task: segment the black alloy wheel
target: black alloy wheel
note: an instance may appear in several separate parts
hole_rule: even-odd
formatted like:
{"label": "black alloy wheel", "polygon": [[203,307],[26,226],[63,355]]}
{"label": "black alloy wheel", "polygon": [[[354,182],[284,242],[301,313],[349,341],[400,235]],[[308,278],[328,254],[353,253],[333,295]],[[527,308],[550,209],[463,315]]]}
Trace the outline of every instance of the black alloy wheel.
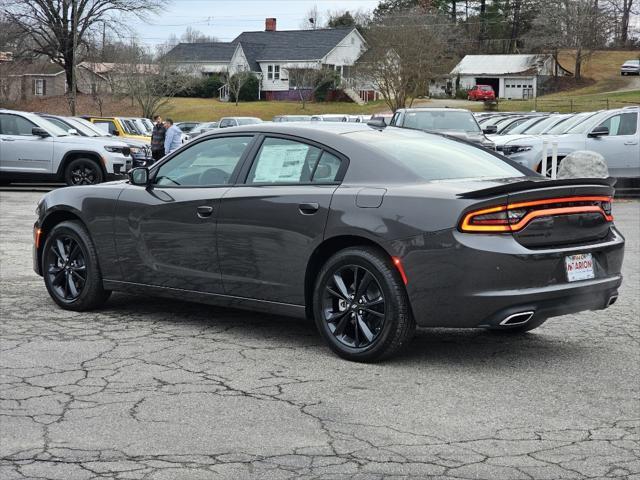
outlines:
{"label": "black alloy wheel", "polygon": [[60,306],[66,309],[80,311],[91,309],[101,305],[107,300],[111,292],[104,290],[95,248],[88,233],[82,224],[74,221],[65,221],[53,227],[46,237],[42,257],[42,271],[47,289],[53,300]]}
{"label": "black alloy wheel", "polygon": [[327,322],[329,330],[339,342],[349,347],[360,349],[365,348],[372,344],[379,335],[385,321],[385,300],[383,291],[374,276],[366,269],[357,265],[346,265],[335,272],[328,280],[325,290],[322,309],[325,322]]}
{"label": "black alloy wheel", "polygon": [[75,159],[67,167],[65,174],[65,180],[67,184],[71,186],[76,185],[90,185],[100,183],[103,181],[103,174],[101,168],[95,161],[88,159]]}
{"label": "black alloy wheel", "polygon": [[391,356],[409,342],[415,330],[415,322],[412,315],[405,287],[399,272],[393,264],[389,255],[377,248],[368,246],[360,246],[347,248],[336,253],[327,260],[316,277],[313,299],[314,320],[321,335],[332,350],[340,356],[352,361],[369,362],[380,360]]}

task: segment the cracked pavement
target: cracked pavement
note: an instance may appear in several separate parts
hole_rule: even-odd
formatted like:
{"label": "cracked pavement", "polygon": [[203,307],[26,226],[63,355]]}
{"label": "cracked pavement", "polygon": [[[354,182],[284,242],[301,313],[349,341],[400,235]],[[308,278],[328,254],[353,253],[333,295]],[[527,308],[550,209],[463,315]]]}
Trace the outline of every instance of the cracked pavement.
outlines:
{"label": "cracked pavement", "polygon": [[312,479],[450,478],[455,479],[640,479],[640,202],[623,200],[613,205],[617,225],[627,239],[623,284],[618,302],[608,309],[555,318],[529,334],[513,337],[472,330],[420,330],[404,355],[381,364],[367,365],[341,361],[324,346],[310,322],[168,300],[114,294],[103,310],[86,313],[62,311],[50,300],[41,278],[31,271],[32,213],[40,194],[24,192],[0,192],[0,369],[0,479]]}

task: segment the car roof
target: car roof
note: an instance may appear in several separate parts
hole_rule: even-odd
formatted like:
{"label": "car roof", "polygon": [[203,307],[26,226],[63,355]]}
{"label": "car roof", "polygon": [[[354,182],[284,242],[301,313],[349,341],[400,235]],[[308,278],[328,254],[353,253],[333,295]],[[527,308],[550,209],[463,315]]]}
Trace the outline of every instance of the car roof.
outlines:
{"label": "car roof", "polygon": [[437,107],[413,107],[409,108],[399,109],[399,111],[408,112],[436,111],[443,112],[451,111],[458,112],[466,112],[471,113],[471,111],[467,109],[459,108]]}

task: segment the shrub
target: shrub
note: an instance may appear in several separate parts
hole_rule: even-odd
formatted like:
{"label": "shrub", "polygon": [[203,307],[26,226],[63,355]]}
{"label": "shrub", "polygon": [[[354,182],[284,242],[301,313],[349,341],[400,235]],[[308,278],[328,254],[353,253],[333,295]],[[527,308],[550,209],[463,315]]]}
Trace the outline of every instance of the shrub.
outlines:
{"label": "shrub", "polygon": [[214,98],[218,96],[218,89],[224,85],[224,81],[218,76],[212,76],[208,77],[204,77],[196,80],[190,85],[179,92],[175,95],[181,97],[200,98]]}
{"label": "shrub", "polygon": [[[259,80],[255,75],[251,75],[246,82],[241,88],[238,96],[240,101],[257,101],[258,99]],[[231,91],[230,94],[230,101],[235,102],[235,97]]]}

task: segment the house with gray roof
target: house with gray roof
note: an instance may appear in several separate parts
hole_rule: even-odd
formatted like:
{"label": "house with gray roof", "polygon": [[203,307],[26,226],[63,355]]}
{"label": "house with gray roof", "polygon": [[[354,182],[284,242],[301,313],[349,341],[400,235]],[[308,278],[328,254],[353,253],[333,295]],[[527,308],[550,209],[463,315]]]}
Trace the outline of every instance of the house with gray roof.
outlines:
{"label": "house with gray roof", "polygon": [[327,67],[335,69],[342,78],[349,78],[351,68],[366,49],[366,42],[356,28],[277,31],[275,18],[267,18],[264,31],[243,32],[230,42],[206,43],[181,43],[168,52],[166,58],[183,69],[189,69],[200,75],[206,76],[223,73],[233,74],[239,71],[250,71],[256,74],[261,81],[261,98],[272,100],[297,99],[298,94],[294,85],[289,83],[290,71],[298,69],[316,69]]}

